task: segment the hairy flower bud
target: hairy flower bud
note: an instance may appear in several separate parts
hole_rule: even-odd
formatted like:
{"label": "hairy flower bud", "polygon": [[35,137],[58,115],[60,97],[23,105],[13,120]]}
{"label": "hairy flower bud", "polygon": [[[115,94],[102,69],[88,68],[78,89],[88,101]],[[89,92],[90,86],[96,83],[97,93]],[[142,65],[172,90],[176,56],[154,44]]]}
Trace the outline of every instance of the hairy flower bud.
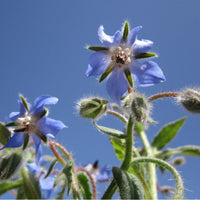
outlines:
{"label": "hairy flower bud", "polygon": [[95,97],[91,97],[89,98],[81,99],[78,103],[78,108],[80,116],[84,118],[95,119],[99,118],[100,117],[105,113],[107,109],[107,105],[108,101],[100,98]]}
{"label": "hairy flower bud", "polygon": [[177,101],[181,103],[185,108],[187,110],[193,113],[200,113],[200,89],[193,89],[189,88],[185,90],[181,91],[177,97]]}
{"label": "hairy flower bud", "polygon": [[177,157],[173,159],[170,163],[171,165],[175,166],[179,166],[183,164],[185,164],[186,161],[184,157],[182,156],[178,157]]}
{"label": "hairy flower bud", "polygon": [[146,122],[150,120],[151,120],[150,117],[151,104],[148,101],[145,96],[137,93],[129,93],[125,99],[124,98],[123,104],[124,108],[130,111],[138,122]]}

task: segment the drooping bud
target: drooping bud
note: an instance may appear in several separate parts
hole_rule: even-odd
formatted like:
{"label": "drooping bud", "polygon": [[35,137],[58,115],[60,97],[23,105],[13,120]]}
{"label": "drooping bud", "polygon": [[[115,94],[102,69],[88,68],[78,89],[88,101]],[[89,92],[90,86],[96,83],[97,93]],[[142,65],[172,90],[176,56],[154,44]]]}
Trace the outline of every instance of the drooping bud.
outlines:
{"label": "drooping bud", "polygon": [[107,105],[108,101],[97,97],[89,97],[91,98],[82,99],[77,103],[80,116],[84,118],[95,119],[96,119],[100,117],[105,113],[107,109]]}
{"label": "drooping bud", "polygon": [[185,109],[189,111],[189,112],[196,113],[200,113],[200,89],[193,89],[189,88],[185,90],[181,91],[177,97],[177,101],[183,105]]}
{"label": "drooping bud", "polygon": [[162,194],[167,195],[171,195],[169,194],[174,195],[175,193],[175,188],[170,186],[161,186],[163,187],[159,187],[159,190]]}
{"label": "drooping bud", "polygon": [[139,122],[148,122],[150,119],[151,104],[150,103],[144,95],[136,93],[133,92],[133,93],[128,94],[123,101],[123,107],[127,110],[132,113],[135,119]]}
{"label": "drooping bud", "polygon": [[174,158],[171,162],[170,160],[170,164],[174,166],[181,166],[179,165],[185,164],[186,160],[185,159],[183,156],[181,156]]}
{"label": "drooping bud", "polygon": [[0,163],[0,180],[6,180],[8,179],[16,173],[21,165],[22,161],[22,153],[20,152],[15,151],[10,154],[5,156],[6,157],[3,157]]}

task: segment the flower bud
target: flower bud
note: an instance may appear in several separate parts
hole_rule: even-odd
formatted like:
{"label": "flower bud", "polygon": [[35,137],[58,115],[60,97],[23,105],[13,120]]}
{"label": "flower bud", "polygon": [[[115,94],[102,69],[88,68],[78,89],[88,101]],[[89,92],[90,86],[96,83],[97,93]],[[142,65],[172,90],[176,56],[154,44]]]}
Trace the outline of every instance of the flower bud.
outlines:
{"label": "flower bud", "polygon": [[124,98],[123,104],[124,108],[130,111],[138,122],[146,122],[150,120],[150,115],[151,105],[148,101],[145,96],[137,93],[129,93],[125,99]]}
{"label": "flower bud", "polygon": [[96,119],[100,117],[105,113],[107,109],[107,105],[108,101],[100,98],[95,97],[91,97],[89,98],[83,99],[79,101],[78,106],[79,113],[81,117],[86,118],[92,119]]}
{"label": "flower bud", "polygon": [[179,95],[177,97],[177,101],[181,103],[185,108],[187,110],[193,113],[200,113],[200,89],[193,89],[189,88],[179,93]]}
{"label": "flower bud", "polygon": [[173,159],[170,163],[171,165],[175,166],[179,166],[183,164],[185,164],[185,162],[186,162],[184,157],[182,156],[178,157],[177,157]]}

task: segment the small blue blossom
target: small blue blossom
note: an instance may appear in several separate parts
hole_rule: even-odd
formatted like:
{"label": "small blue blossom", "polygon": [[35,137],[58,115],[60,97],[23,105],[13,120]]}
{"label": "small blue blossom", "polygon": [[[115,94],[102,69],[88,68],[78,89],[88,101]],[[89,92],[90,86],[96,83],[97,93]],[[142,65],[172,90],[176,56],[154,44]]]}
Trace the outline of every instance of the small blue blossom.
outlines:
{"label": "small blue blossom", "polygon": [[37,164],[40,158],[42,149],[41,148],[41,138],[48,136],[54,137],[62,129],[66,127],[61,121],[55,120],[47,117],[47,111],[45,107],[43,106],[47,105],[56,104],[59,100],[55,97],[54,97],[47,95],[42,95],[44,96],[39,96],[34,102],[33,106],[32,106],[25,101],[25,99],[21,96],[20,100],[18,100],[19,105],[20,107],[20,111],[18,112],[12,112],[9,116],[11,120],[18,123],[18,126],[14,127],[13,132],[13,136],[9,139],[7,143],[2,149],[5,148],[14,148],[22,146],[26,137],[30,136],[33,140],[35,146],[36,154],[36,160]]}
{"label": "small blue blossom", "polygon": [[31,173],[35,176],[36,179],[39,179],[39,183],[42,194],[43,199],[49,199],[51,194],[52,193],[55,180],[55,177],[51,176],[48,176],[46,179],[45,176],[43,169],[38,166],[39,165],[41,165],[41,160],[40,158],[38,165],[34,162],[30,163],[26,163],[26,165]]}
{"label": "small blue blossom", "polygon": [[149,40],[138,40],[137,37],[138,32],[143,28],[140,26],[134,28],[124,37],[123,31],[118,31],[112,36],[107,35],[104,31],[104,26],[99,26],[98,33],[99,39],[104,46],[105,47],[88,47],[88,49],[95,50],[96,52],[90,55],[88,68],[86,72],[87,76],[101,76],[99,82],[106,77],[111,73],[106,84],[108,93],[113,100],[119,103],[121,98],[125,93],[129,87],[133,87],[127,77],[131,75],[131,80],[133,74],[133,80],[137,86],[151,86],[158,83],[165,81],[165,77],[162,71],[159,66],[155,62],[151,61],[140,62],[141,58],[145,58],[149,57],[156,56],[156,54],[147,52],[153,47],[153,42]]}
{"label": "small blue blossom", "polygon": [[111,177],[112,173],[112,170],[110,166],[106,165],[102,167],[98,167],[98,161],[95,161],[94,164],[89,164],[84,167],[87,171],[89,171],[94,179],[98,182],[105,182],[111,180],[112,176]]}

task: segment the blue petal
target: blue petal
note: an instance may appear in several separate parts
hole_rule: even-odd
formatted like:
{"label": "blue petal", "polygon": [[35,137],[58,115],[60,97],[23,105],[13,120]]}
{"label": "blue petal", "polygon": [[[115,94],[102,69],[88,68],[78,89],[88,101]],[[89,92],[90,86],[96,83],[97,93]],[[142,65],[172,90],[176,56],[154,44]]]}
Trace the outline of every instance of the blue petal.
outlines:
{"label": "blue petal", "polygon": [[124,71],[120,69],[114,69],[112,73],[107,82],[107,89],[108,93],[112,99],[118,103],[120,103],[120,100],[122,96],[126,91],[128,87],[128,84],[124,76]]}
{"label": "blue petal", "polygon": [[66,127],[61,121],[57,120],[56,120],[49,118],[43,117],[45,118],[42,118],[39,120],[37,125],[41,133],[44,135],[50,134],[54,136],[62,129]]}
{"label": "blue petal", "polygon": [[134,44],[133,44],[131,48],[132,48],[132,49],[135,53],[136,55],[142,53],[148,52],[152,47],[153,46],[153,42],[149,40],[136,40]]}
{"label": "blue petal", "polygon": [[105,72],[110,63],[110,56],[104,51],[99,52],[101,51],[97,52],[96,52],[90,55],[89,59],[89,63],[88,68],[86,72],[86,76],[98,76]]}
{"label": "blue petal", "polygon": [[18,132],[16,132],[8,141],[6,145],[2,148],[0,150],[6,148],[16,148],[22,146],[22,145],[24,141],[24,137],[25,137],[24,133]]}
{"label": "blue petal", "polygon": [[28,166],[30,172],[34,175],[40,174],[42,171],[40,167],[38,167],[38,165],[34,162],[30,163],[26,163],[26,166]]}
{"label": "blue petal", "polygon": [[113,41],[114,37],[112,36],[107,35],[104,31],[104,27],[101,25],[98,30],[98,33],[99,39],[103,45],[104,45],[108,47],[112,44],[113,44]]}
{"label": "blue petal", "polygon": [[34,134],[31,134],[31,136],[34,142],[35,148],[36,162],[36,164],[38,164],[41,156],[42,152],[41,140],[40,137]]}
{"label": "blue petal", "polygon": [[22,102],[18,100],[18,103],[20,107],[20,112],[14,112],[10,113],[9,117],[12,121],[16,121],[18,118],[23,116],[26,112],[26,110],[23,103]]}
{"label": "blue petal", "polygon": [[152,61],[148,61],[142,64],[138,63],[136,63],[136,65],[132,67],[132,72],[134,76],[135,82],[137,86],[151,86],[164,81],[166,80],[164,75],[162,71],[158,65],[158,64]]}
{"label": "blue petal", "polygon": [[42,190],[42,195],[43,199],[49,199],[52,191],[53,189],[54,184],[55,180],[55,178],[51,177],[46,177],[48,178],[44,179],[45,175],[42,175],[39,181],[41,190]]}
{"label": "blue petal", "polygon": [[127,39],[128,39],[129,44],[131,47],[133,43],[134,44],[135,41],[138,33],[142,28],[142,26],[136,26],[138,27],[133,28],[130,32]]}
{"label": "blue petal", "polygon": [[117,44],[121,43],[122,39],[122,36],[121,31],[117,31],[114,35],[114,37],[113,41],[116,45]]}
{"label": "blue petal", "polygon": [[110,167],[107,165],[103,166],[105,167],[100,168],[100,171],[96,176],[97,181],[105,181],[111,178],[111,167]]}
{"label": "blue petal", "polygon": [[51,95],[43,95],[41,96],[40,96],[37,98],[36,99],[34,102],[33,106],[30,111],[30,113],[34,115],[39,117],[43,112],[44,110],[44,106],[47,105],[56,104],[58,102],[58,98],[50,96]]}

